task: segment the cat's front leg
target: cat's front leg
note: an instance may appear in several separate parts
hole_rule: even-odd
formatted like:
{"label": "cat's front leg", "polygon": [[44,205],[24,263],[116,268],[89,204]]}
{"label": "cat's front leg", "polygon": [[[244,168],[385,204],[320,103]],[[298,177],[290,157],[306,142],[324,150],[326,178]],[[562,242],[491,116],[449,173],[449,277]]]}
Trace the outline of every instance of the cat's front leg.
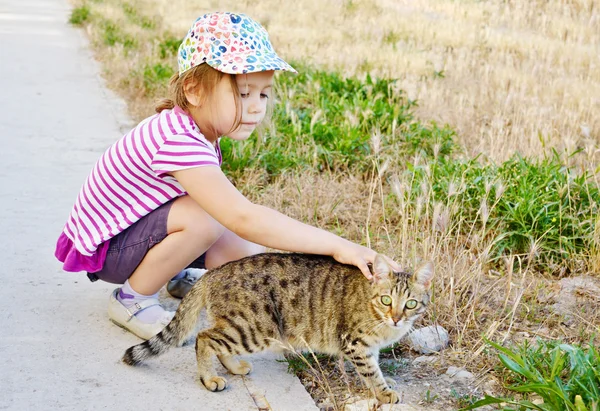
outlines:
{"label": "cat's front leg", "polygon": [[378,359],[379,355],[378,351],[373,352],[365,349],[361,349],[356,346],[348,348],[345,352],[346,357],[355,365],[355,368],[366,384],[374,393],[377,399],[382,403],[399,403],[400,397],[398,393],[390,388],[383,375],[379,366]]}
{"label": "cat's front leg", "polygon": [[252,368],[251,364],[249,362],[235,358],[234,356],[226,355],[217,355],[217,357],[221,363],[227,370],[233,374],[238,375],[246,375],[251,372]]}

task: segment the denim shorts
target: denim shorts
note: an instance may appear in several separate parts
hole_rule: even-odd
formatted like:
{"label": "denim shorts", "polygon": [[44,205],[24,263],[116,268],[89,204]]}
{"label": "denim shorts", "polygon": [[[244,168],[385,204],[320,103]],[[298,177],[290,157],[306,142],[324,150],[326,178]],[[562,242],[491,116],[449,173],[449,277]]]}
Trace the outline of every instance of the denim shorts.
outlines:
{"label": "denim shorts", "polygon": [[[152,247],[164,240],[168,234],[167,229],[167,223],[169,212],[174,200],[171,200],[143,217],[127,229],[111,239],[103,267],[99,272],[88,273],[88,278],[92,281],[100,280],[115,284],[122,284],[130,277]],[[204,254],[190,265],[189,267],[204,268]]]}

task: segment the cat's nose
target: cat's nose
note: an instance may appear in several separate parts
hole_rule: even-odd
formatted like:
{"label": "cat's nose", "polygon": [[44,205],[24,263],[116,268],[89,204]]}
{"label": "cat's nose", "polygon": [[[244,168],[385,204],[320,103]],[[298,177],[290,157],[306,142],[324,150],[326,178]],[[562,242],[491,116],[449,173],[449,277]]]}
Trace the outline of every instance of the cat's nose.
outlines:
{"label": "cat's nose", "polygon": [[392,317],[392,319],[394,323],[394,325],[397,325],[398,322],[402,320],[401,319],[400,317]]}

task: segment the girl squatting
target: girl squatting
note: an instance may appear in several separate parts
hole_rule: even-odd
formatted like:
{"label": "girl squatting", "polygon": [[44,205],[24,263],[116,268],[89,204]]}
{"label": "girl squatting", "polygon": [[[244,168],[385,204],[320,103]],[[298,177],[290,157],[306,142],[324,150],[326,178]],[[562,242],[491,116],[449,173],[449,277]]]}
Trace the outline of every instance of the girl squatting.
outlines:
{"label": "girl squatting", "polygon": [[272,92],[274,71],[297,72],[276,54],[263,27],[246,15],[224,12],[206,14],[195,21],[179,47],[178,72],[170,81],[171,98],[159,103],[156,114],[144,120],[106,150],[96,163],[80,191],[56,246],[55,254],[65,271],[76,272],[84,271],[92,281],[99,280],[122,285],[110,294],[107,313],[111,320],[142,338],[148,339],[162,330],[175,314],[164,310],[157,298],[158,292],[164,285],[173,296],[182,297],[198,277],[200,271],[184,269],[200,258],[208,270],[236,259],[263,252],[268,247],[288,251],[332,256],[339,262],[358,266],[366,277],[371,277],[367,263],[373,263],[376,253],[370,249],[288,217],[272,209],[250,202],[230,182],[220,169],[222,159],[219,142],[222,137],[245,141],[264,119]]}

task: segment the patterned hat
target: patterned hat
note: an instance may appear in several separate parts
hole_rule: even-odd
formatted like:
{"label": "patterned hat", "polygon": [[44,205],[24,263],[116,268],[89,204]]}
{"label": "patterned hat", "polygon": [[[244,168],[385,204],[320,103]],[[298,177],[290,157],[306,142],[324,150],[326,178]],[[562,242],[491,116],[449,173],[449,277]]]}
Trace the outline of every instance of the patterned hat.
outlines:
{"label": "patterned hat", "polygon": [[179,75],[195,66],[205,63],[219,71],[230,74],[241,74],[272,70],[282,70],[296,73],[297,71],[278,56],[273,49],[265,29],[258,23],[246,15],[227,12],[217,12],[206,14],[196,20],[179,47],[178,55]]}

